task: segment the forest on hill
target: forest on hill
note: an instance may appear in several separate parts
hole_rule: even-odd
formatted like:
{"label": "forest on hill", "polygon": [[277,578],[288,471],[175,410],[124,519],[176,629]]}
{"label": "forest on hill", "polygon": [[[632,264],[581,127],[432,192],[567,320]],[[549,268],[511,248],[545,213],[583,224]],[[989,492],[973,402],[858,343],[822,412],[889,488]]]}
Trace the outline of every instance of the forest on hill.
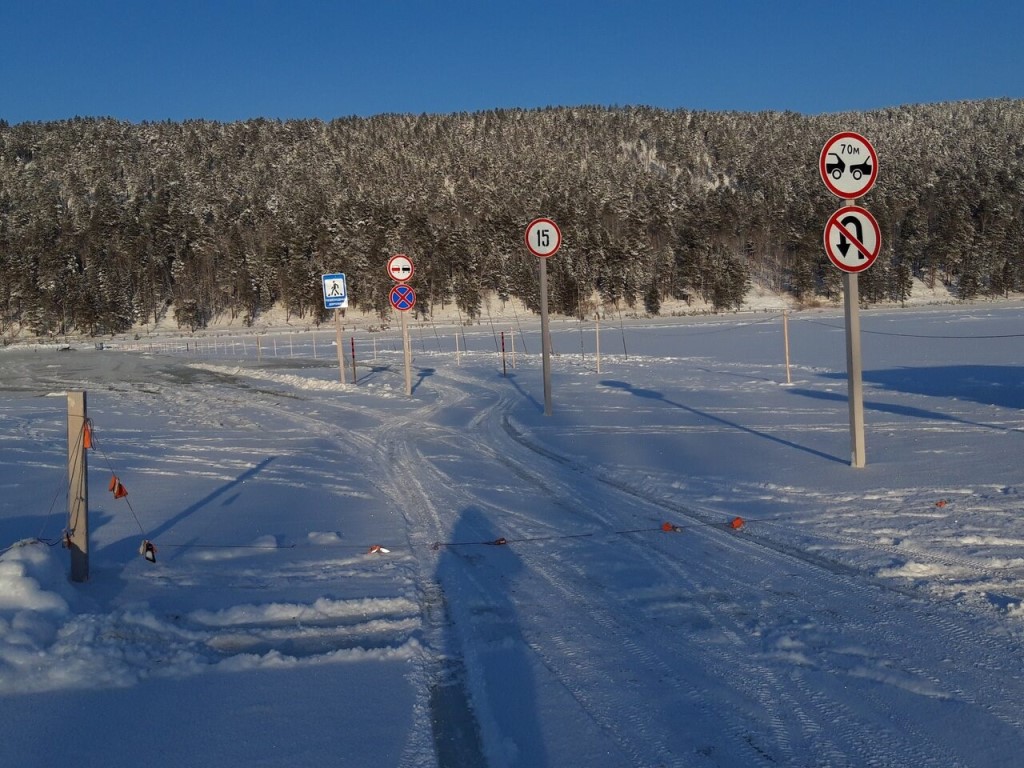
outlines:
{"label": "forest on hill", "polygon": [[538,260],[524,248],[525,224],[539,215],[555,219],[564,235],[562,249],[547,262],[551,310],[581,317],[593,311],[592,299],[657,315],[664,299],[698,296],[720,309],[738,308],[752,283],[809,302],[838,296],[841,273],[828,261],[822,243],[825,222],[842,203],[825,189],[818,171],[819,152],[831,135],[848,130],[867,136],[879,154],[878,182],[861,202],[881,223],[882,251],[871,268],[860,274],[860,299],[866,303],[909,299],[913,278],[944,285],[962,299],[1024,291],[1024,100],[993,100],[896,107],[872,112],[809,116],[788,112],[732,113],[625,107],[584,107],[285,121],[127,123],[97,117],[10,125],[0,119],[0,332],[108,334],[159,318],[171,308],[179,325],[195,330],[226,313],[250,323],[275,304],[295,318],[324,319],[321,274],[345,272],[353,306],[385,316],[389,312],[387,258],[399,252],[414,259],[418,313],[454,303],[469,318],[477,316],[488,291],[538,307]]}

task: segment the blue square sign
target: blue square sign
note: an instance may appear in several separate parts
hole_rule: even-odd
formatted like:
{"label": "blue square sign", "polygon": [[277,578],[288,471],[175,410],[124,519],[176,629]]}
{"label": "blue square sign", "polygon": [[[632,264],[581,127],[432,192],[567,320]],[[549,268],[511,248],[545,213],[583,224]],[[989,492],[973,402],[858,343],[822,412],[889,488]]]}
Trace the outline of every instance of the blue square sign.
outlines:
{"label": "blue square sign", "polygon": [[348,307],[348,298],[346,278],[345,274],[339,273],[322,275],[322,283],[325,309],[342,309]]}

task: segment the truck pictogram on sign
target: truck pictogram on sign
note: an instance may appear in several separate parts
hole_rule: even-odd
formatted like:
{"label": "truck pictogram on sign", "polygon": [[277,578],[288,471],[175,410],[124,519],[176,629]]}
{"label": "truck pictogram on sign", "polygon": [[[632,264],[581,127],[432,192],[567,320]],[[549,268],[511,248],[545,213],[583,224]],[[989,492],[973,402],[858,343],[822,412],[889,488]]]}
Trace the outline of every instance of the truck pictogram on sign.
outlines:
{"label": "truck pictogram on sign", "polygon": [[849,200],[853,200],[866,194],[875,183],[878,173],[878,160],[876,152],[870,142],[861,135],[851,132],[845,132],[834,135],[822,148],[819,164],[821,178],[830,192],[838,197]]}

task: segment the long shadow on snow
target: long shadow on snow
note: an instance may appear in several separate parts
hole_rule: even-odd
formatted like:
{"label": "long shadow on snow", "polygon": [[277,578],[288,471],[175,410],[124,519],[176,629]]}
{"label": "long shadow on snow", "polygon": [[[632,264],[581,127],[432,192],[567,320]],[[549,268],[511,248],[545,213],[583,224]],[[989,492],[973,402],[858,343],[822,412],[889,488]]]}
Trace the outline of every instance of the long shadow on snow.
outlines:
{"label": "long shadow on snow", "polygon": [[[1021,430],[1000,425],[973,421],[944,413],[907,406],[864,400],[864,408],[868,410],[913,418],[936,420],[985,428],[1000,431],[1019,431]],[[848,396],[835,393],[801,389],[791,389],[790,394],[832,402],[848,402]]]}
{"label": "long shadow on snow", "polygon": [[513,386],[523,397],[531,402],[539,411],[543,411],[543,406],[533,395],[522,388],[517,379],[515,373],[508,373],[505,378],[509,379]]}
{"label": "long shadow on snow", "polygon": [[657,391],[637,388],[626,382],[610,380],[605,380],[599,383],[604,386],[623,389],[635,396],[657,400],[689,412],[700,417],[796,450],[802,451],[820,458],[845,464],[847,462],[835,456],[774,436],[703,411],[699,409],[669,400],[661,393]]}
{"label": "long shadow on snow", "polygon": [[[154,529],[146,531],[145,538],[152,539],[159,549],[160,542],[158,538],[179,523],[205,507],[213,501],[263,471],[277,457],[268,457],[255,466],[243,472],[234,479],[224,484]],[[104,557],[122,561],[138,555],[138,550],[141,534],[121,539],[102,548],[97,554]],[[171,559],[188,546],[182,545]]]}
{"label": "long shadow on snow", "polygon": [[[866,371],[862,375],[863,381],[874,384],[891,391],[941,398],[954,398],[982,404],[1009,408],[1024,409],[1024,367],[1007,365],[947,365],[923,367],[904,367]],[[823,374],[825,378],[846,379],[846,372]]]}
{"label": "long shadow on snow", "polygon": [[527,768],[549,765],[538,719],[537,703],[531,661],[532,654],[519,627],[516,605],[507,597],[524,565],[510,547],[497,544],[497,532],[483,512],[470,506],[461,513],[437,566],[437,578],[442,587],[449,624],[446,669],[431,694],[431,709],[439,768],[461,768],[486,764],[478,723],[481,719],[490,725],[492,748],[507,752],[505,765]]}
{"label": "long shadow on snow", "polygon": [[427,377],[434,375],[436,372],[436,368],[418,368],[418,372],[416,380],[411,383],[411,392],[415,392]]}

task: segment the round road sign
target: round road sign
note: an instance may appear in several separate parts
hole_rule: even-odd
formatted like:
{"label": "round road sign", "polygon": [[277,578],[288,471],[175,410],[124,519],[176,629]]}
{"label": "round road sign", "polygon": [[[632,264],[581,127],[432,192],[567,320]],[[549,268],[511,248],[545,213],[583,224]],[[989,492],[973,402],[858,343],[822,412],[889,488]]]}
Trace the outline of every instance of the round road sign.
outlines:
{"label": "round road sign", "polygon": [[414,271],[414,266],[410,258],[404,254],[396,254],[389,259],[387,266],[387,272],[390,278],[397,282],[406,282],[412,278]]}
{"label": "round road sign", "polygon": [[878,160],[875,150],[868,140],[856,133],[850,132],[842,132],[829,139],[822,149],[819,159],[819,172],[824,183],[831,193],[846,200],[853,200],[866,194],[875,183],[878,173]]}
{"label": "round road sign", "polygon": [[551,256],[559,250],[561,243],[561,233],[554,221],[546,218],[539,218],[532,221],[525,230],[525,240],[528,250],[534,255],[541,258],[546,258]]}
{"label": "round road sign", "polygon": [[414,290],[409,286],[403,283],[399,283],[394,285],[390,293],[389,299],[392,307],[399,311],[407,311],[413,308],[416,302],[416,295]]}
{"label": "round road sign", "polygon": [[824,245],[829,258],[836,267],[845,272],[856,273],[865,270],[874,262],[881,248],[880,228],[874,217],[865,209],[855,206],[846,206],[835,212],[827,222],[824,232]]}

